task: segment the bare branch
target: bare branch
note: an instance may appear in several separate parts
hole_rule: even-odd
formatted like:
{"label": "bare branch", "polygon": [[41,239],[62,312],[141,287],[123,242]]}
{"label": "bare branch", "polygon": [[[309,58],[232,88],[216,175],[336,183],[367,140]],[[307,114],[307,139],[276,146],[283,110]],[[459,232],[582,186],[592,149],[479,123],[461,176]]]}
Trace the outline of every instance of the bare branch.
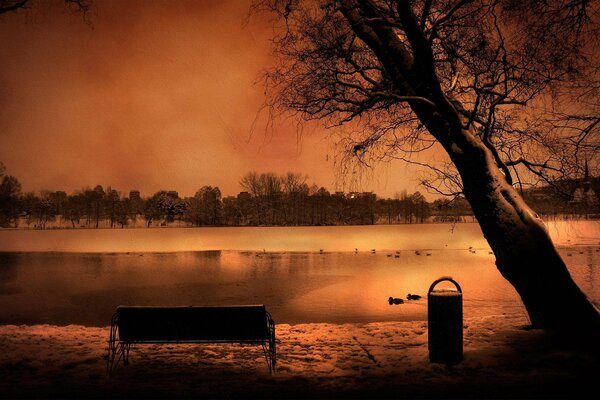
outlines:
{"label": "bare branch", "polygon": [[0,0],[0,15],[8,12],[15,11],[21,8],[25,8],[29,0],[12,1],[10,0]]}

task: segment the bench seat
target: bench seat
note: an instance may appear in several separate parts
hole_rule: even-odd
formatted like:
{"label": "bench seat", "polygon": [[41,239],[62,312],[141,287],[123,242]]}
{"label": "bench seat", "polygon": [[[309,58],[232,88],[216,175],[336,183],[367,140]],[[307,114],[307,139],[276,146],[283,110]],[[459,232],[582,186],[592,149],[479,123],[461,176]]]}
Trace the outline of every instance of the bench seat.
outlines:
{"label": "bench seat", "polygon": [[137,306],[119,306],[112,318],[107,363],[107,372],[110,376],[121,360],[127,365],[130,347],[134,344],[197,343],[240,343],[262,345],[270,374],[274,371],[276,362],[275,339],[275,325],[264,305],[242,305],[240,306],[221,306],[205,307],[193,306],[171,307]]}

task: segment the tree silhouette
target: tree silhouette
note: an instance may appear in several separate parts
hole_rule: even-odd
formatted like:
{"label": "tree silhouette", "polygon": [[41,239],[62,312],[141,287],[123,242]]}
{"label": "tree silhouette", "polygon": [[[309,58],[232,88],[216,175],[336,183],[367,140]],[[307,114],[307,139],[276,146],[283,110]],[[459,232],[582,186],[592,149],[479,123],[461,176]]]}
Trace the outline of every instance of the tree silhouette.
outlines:
{"label": "tree silhouette", "polygon": [[79,227],[81,220],[85,214],[86,206],[86,201],[84,193],[80,192],[67,197],[66,202],[63,209],[63,218],[67,218],[71,222],[72,228]]}
{"label": "tree silhouette", "polygon": [[600,327],[600,314],[574,283],[538,216],[524,201],[513,185],[522,185],[528,174],[550,182],[559,175],[580,171],[576,161],[593,160],[598,148],[596,125],[599,120],[595,58],[598,4],[589,1],[505,0],[323,0],[319,1],[267,0],[255,2],[254,8],[270,12],[280,32],[272,41],[278,63],[264,75],[272,115],[289,111],[306,120],[320,120],[327,126],[348,126],[346,136],[340,141],[349,157],[365,164],[392,158],[413,162],[412,154],[434,147],[444,151],[448,160],[439,165],[423,164],[436,175],[422,182],[433,191],[456,196],[462,194],[469,202],[485,236],[494,252],[498,269],[520,294],[534,327],[569,329],[574,325]]}
{"label": "tree silhouette", "polygon": [[6,227],[12,224],[16,225],[19,214],[19,198],[21,194],[21,185],[15,177],[10,175],[5,175],[5,169],[4,164],[0,162],[0,227]]}
{"label": "tree silhouette", "polygon": [[212,225],[217,225],[221,224],[222,216],[222,210],[221,193],[218,187],[204,186],[191,198],[186,199],[188,204],[184,218],[195,226]]}

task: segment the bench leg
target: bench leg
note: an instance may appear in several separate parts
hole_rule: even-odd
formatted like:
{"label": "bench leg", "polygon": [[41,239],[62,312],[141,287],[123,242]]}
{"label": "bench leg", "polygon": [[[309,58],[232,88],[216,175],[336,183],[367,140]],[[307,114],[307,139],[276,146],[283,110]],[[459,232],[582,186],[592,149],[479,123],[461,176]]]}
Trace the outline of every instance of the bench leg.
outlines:
{"label": "bench leg", "polygon": [[262,345],[265,355],[270,374],[274,373],[276,369],[276,352],[275,329],[275,325],[271,322],[269,329],[270,333],[268,343],[268,348],[266,343]]}
{"label": "bench leg", "polygon": [[273,332],[272,337],[270,343],[270,349],[271,366],[272,372],[275,372],[276,366],[276,345],[274,327],[273,328]]}
{"label": "bench leg", "polygon": [[124,367],[128,365],[128,358],[131,344],[123,342],[118,342],[113,346],[109,348],[109,351],[107,363],[107,375],[110,377],[116,368],[117,368],[120,361],[123,360]]}
{"label": "bench leg", "polygon": [[106,369],[106,375],[111,376],[113,371],[115,367],[115,361],[119,348],[120,343],[117,345],[117,332],[118,328],[117,319],[117,314],[115,313],[111,319],[110,334],[108,344],[107,364]]}
{"label": "bench leg", "polygon": [[121,347],[122,351],[122,356],[124,363],[125,366],[129,365],[128,364],[128,358],[131,345],[132,344],[127,343],[123,343]]}
{"label": "bench leg", "polygon": [[120,361],[123,360],[124,365],[128,366],[128,359],[131,343],[123,342],[117,339],[118,333],[118,321],[116,312],[111,319],[110,333],[108,345],[108,349],[106,373],[110,377],[115,369],[116,369]]}
{"label": "bench leg", "polygon": [[270,348],[270,344],[268,347],[266,343],[263,343],[262,346],[264,354],[268,369],[270,374],[272,374],[273,370],[272,363],[272,359],[270,355],[271,351]]}
{"label": "bench leg", "polygon": [[114,364],[116,352],[109,346],[107,359],[106,374],[110,377],[114,368]]}

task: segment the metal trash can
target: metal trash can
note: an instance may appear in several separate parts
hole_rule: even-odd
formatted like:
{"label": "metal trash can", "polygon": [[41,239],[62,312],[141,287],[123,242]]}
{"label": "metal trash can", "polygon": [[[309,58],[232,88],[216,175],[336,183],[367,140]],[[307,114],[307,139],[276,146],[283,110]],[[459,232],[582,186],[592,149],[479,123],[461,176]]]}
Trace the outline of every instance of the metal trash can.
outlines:
{"label": "metal trash can", "polygon": [[[441,277],[433,282],[428,291],[428,330],[429,340],[428,344],[430,361],[436,363],[444,363],[450,365],[455,364],[461,361],[463,357],[463,322],[462,299],[462,290],[459,284],[450,277]],[[457,289],[444,289],[434,290],[437,284],[444,281],[452,282]]]}

